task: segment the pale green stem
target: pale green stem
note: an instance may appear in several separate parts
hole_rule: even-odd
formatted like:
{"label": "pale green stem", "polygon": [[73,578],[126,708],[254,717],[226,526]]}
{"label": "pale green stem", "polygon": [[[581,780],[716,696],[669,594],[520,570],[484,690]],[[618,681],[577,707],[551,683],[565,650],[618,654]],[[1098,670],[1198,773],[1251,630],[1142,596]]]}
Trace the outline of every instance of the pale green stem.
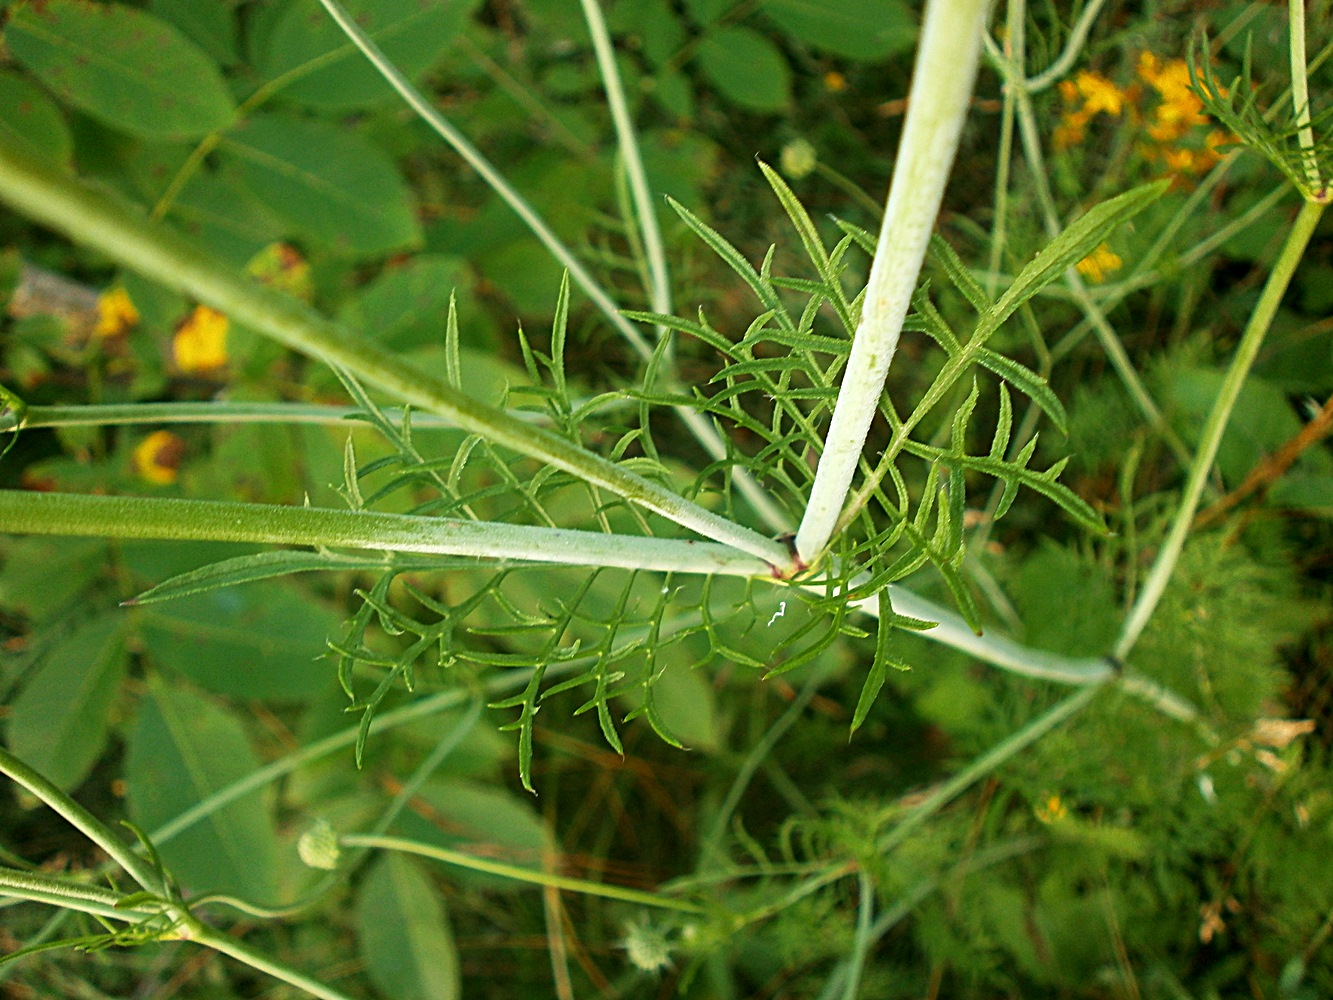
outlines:
{"label": "pale green stem", "polygon": [[[1216,742],[1216,736],[1204,723],[1197,708],[1183,698],[1127,669],[1118,670],[1118,663],[1106,657],[1071,657],[1023,645],[993,630],[978,635],[953,611],[897,585],[889,585],[888,594],[894,613],[936,623],[935,627],[919,634],[921,638],[948,646],[1016,675],[1073,686],[1101,685],[1116,680],[1121,688],[1168,716],[1193,727],[1206,742]],[[876,595],[852,603],[851,607],[876,617],[880,614],[880,597]],[[823,594],[822,588],[812,584],[809,588]]]}
{"label": "pale green stem", "polygon": [[212,949],[322,1000],[354,1000],[350,995],[325,985],[317,980],[274,960],[220,931],[193,920],[193,925],[191,938],[194,942]]}
{"label": "pale green stem", "polygon": [[204,540],[316,546],[454,555],[490,559],[738,576],[772,576],[769,564],[724,545],[697,541],[603,534],[596,532],[374,512],[181,499],[99,496],[0,490],[0,529],[6,532],[171,540]]}
{"label": "pale green stem", "polygon": [[[350,430],[368,425],[352,420],[365,412],[358,408],[315,404],[210,401],[206,402],[159,402],[65,406],[30,406],[20,418],[12,412],[0,415],[0,432],[57,427],[161,424],[238,424],[255,423],[341,425]],[[457,428],[452,422],[436,415],[413,413],[412,430]],[[403,411],[398,408],[385,408],[382,412],[395,423],[402,423]],[[522,419],[545,419],[536,414],[514,414]]]}
{"label": "pale green stem", "polygon": [[866,870],[862,869],[858,874],[859,899],[858,904],[858,917],[853,940],[852,952],[847,961],[845,987],[842,994],[843,1000],[856,1000],[859,994],[862,977],[871,946],[876,893],[874,881]]}
{"label": "pale green stem", "polygon": [[634,126],[629,113],[622,80],[616,63],[614,50],[599,0],[580,0],[592,40],[595,55],[617,137],[620,154],[626,170],[649,268],[650,283],[649,292],[653,312],[666,315],[672,313],[671,290],[664,245],[656,210],[649,187]]}
{"label": "pale green stem", "polygon": [[[1097,336],[1099,342],[1123,384],[1150,425],[1169,446],[1184,468],[1189,463],[1189,452],[1167,422],[1141,380],[1118,337],[1103,313],[1093,301],[1076,269],[1070,268],[1066,274],[1065,283]],[[1053,239],[1060,231],[1060,220],[1045,167],[1045,161],[1029,94],[1019,87],[1017,91],[1020,134],[1031,177],[1048,235]]]}
{"label": "pale green stem", "polygon": [[[1003,104],[994,193],[994,224],[991,235],[988,274],[986,285],[988,297],[995,298],[999,273],[1003,263],[1007,231],[1009,204],[1008,192],[1013,160],[1013,137],[1016,114],[1016,97],[1014,85],[1006,84],[1003,89]],[[1002,73],[1002,79],[1016,79],[1022,76],[1025,58],[1025,0],[1009,0],[1006,15],[1007,34],[1003,51],[994,56],[1008,65]],[[993,44],[988,33],[985,39],[988,47]]]}
{"label": "pale green stem", "polygon": [[1115,648],[1115,655],[1123,660],[1133,648],[1162,597],[1182,551],[1236,401],[1290,282],[1326,206],[1308,200],[1302,206],[1257,302],[1200,436],[1200,440],[1174,520],[1145,584],[1123,627]]}
{"label": "pale green stem", "polygon": [[533,207],[507,180],[499,170],[412,85],[351,17],[337,0],[319,0],[327,13],[403,99],[501,198],[520,218],[631,345],[646,360],[652,357],[652,348],[639,332],[620,314],[616,305]]}
{"label": "pale green stem", "polygon": [[[1059,56],[1042,73],[1024,80],[1023,87],[1028,94],[1036,94],[1052,86],[1068,73],[1080,56],[1092,26],[1105,4],[1105,0],[1092,0],[1085,7],[1074,24]],[[1002,50],[988,35],[985,40],[988,54],[998,64],[1007,64],[1011,61]],[[1012,15],[1006,20],[1011,33],[1020,30],[1025,18],[1025,4],[1020,2],[1017,11],[1018,21]],[[1020,60],[1017,65],[1021,74],[1024,65]]]}
{"label": "pale green stem", "polygon": [[118,907],[117,904],[125,894],[95,886],[72,883],[66,880],[9,868],[0,868],[0,895],[91,914],[105,918],[129,922],[159,918],[162,908]]}
{"label": "pale green stem", "polygon": [[1304,166],[1309,196],[1320,200],[1324,198],[1324,186],[1315,154],[1310,101],[1308,87],[1305,27],[1305,0],[1289,0],[1289,49],[1292,81],[1291,86],[1293,108],[1298,122],[1298,143],[1304,154]]}
{"label": "pale green stem", "polygon": [[639,890],[546,873],[537,870],[490,860],[461,852],[396,837],[351,834],[338,837],[341,846],[391,850],[412,854],[475,871],[494,875],[529,884],[691,914],[706,913],[704,908],[693,903]]}
{"label": "pale green stem", "polygon": [[0,148],[0,196],[28,217],[57,230],[156,281],[194,297],[288,347],[337,366],[415,406],[440,415],[494,443],[541,460],[592,484],[624,497],[715,540],[745,551],[779,567],[789,567],[791,559],[785,547],[680,497],[668,489],[589,452],[553,432],[526,423],[476,400],[321,316],[298,301],[238,275],[169,230],[150,223],[42,163],[12,149]]}
{"label": "pale green stem", "polygon": [[870,425],[875,415],[940,205],[971,98],[990,0],[930,0],[927,6],[900,147],[861,314],[806,510],[795,539],[798,559],[812,565],[822,553],[836,525],[860,459]]}
{"label": "pale green stem", "polygon": [[906,816],[888,833],[877,840],[877,849],[882,853],[888,853],[904,841],[928,819],[970,786],[1034,743],[1087,706],[1103,690],[1100,684],[1079,690],[977,758],[965,768],[939,786],[910,810]]}
{"label": "pale green stem", "polygon": [[146,891],[160,894],[166,892],[160,874],[130,848],[110,829],[67,794],[34,769],[4,749],[0,747],[0,772],[29,791],[96,844]]}
{"label": "pale green stem", "polygon": [[[319,0],[331,17],[410,107],[468,163],[529,228],[644,361],[652,359],[653,349],[637,329],[622,315],[615,303],[536,211],[505,177],[411,84],[335,0]],[[785,519],[779,509],[745,469],[733,471],[734,482],[747,501],[775,531],[786,531]],[[727,446],[713,425],[696,410],[686,407],[675,407],[676,412],[712,458],[719,461],[727,456]],[[644,224],[656,226],[656,217],[644,183],[647,211],[640,209]],[[670,293],[665,273],[654,281],[654,296]],[[632,148],[638,153],[632,140],[622,146],[622,155]],[[790,564],[786,552],[778,565]],[[620,78],[604,75],[609,89],[611,80]],[[648,252],[654,252],[644,230]],[[660,234],[656,241],[660,248]]]}

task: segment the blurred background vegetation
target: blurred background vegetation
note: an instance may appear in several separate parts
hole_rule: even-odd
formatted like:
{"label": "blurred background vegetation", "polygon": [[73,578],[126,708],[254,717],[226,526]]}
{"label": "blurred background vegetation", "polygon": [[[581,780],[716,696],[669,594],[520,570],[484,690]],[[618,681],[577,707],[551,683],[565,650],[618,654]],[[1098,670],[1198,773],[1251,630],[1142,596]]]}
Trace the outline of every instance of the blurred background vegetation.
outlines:
{"label": "blurred background vegetation", "polygon": [[[296,838],[321,816],[343,831],[369,826],[445,737],[456,741],[392,826],[401,835],[541,870],[650,889],[680,879],[723,905],[722,916],[667,914],[414,861],[376,859],[289,920],[246,923],[248,941],[356,996],[801,997],[1324,997],[1333,995],[1333,707],[1333,456],[1324,437],[1333,418],[1333,257],[1326,224],[1312,246],[1235,413],[1197,531],[1132,665],[1200,706],[1212,738],[1111,693],[886,846],[886,834],[937,785],[1068,695],[914,637],[893,640],[912,671],[891,677],[862,729],[847,735],[872,649],[841,638],[818,661],[766,682],[751,664],[678,644],[658,689],[659,708],[690,752],[664,745],[641,720],[621,726],[622,756],[572,701],[535,726],[535,797],[520,790],[506,713],[466,714],[467,695],[503,673],[478,660],[420,669],[415,693],[393,692],[380,714],[438,695],[440,710],[372,737],[359,771],[346,744],[239,799],[160,847],[187,892],[227,892],[267,906],[292,902],[318,882],[297,857]],[[178,121],[130,93],[92,92],[39,28],[45,15],[76,19],[77,4],[9,4],[0,68],[0,133],[178,227],[201,245],[427,366],[441,367],[449,296],[456,296],[469,392],[490,400],[529,382],[516,329],[544,343],[562,271],[491,191],[398,102],[311,0],[134,4],[179,43],[179,65],[128,32],[117,57],[195,81],[195,110]],[[1034,165],[1066,217],[1143,181],[1171,176],[1172,191],[1079,267],[1169,423],[1144,425],[1071,296],[1051,292],[996,345],[1048,376],[1070,415],[1069,436],[1042,435],[1044,463],[1072,455],[1064,481],[1103,514],[1115,534],[1092,538],[1029,494],[997,525],[976,510],[968,572],[990,621],[1031,645],[1077,656],[1105,654],[1171,514],[1183,474],[1171,437],[1190,448],[1298,200],[1259,156],[1229,155],[1228,134],[1200,112],[1183,59],[1191,36],[1205,27],[1223,80],[1252,45],[1255,75],[1278,91],[1287,65],[1284,11],[1257,2],[1108,1],[1070,70],[1033,100],[1047,161],[1013,157],[1001,272],[1011,272],[1045,242]],[[364,581],[350,574],[253,585],[126,611],[117,603],[170,576],[242,548],[0,537],[0,694],[6,743],[102,817],[153,830],[219,789],[353,724],[327,652]],[[904,110],[919,8],[906,0],[616,0],[606,6],[653,187],[705,217],[756,262],[773,243],[780,273],[803,273],[799,245],[753,160],[777,165],[819,224],[837,236],[830,215],[875,230]],[[351,5],[388,54],[511,179],[630,308],[648,308],[612,131],[580,6],[567,0],[366,0]],[[332,374],[11,215],[1,214],[0,382],[34,405],[209,399],[344,402]],[[346,427],[225,425],[70,427],[23,432],[0,464],[0,487],[339,505]],[[157,944],[130,951],[45,953],[0,968],[0,997],[215,998],[296,995],[189,944]],[[940,230],[983,279],[997,222],[1001,81],[983,69]],[[678,311],[741,332],[755,315],[747,291],[663,206]],[[94,867],[86,841],[21,795],[0,797],[0,851],[55,871]],[[565,359],[578,397],[633,379],[634,356],[577,295]],[[1028,70],[1039,73],[1060,53],[1083,4],[1031,3]],[[529,569],[505,577],[505,600],[528,608],[578,587],[579,574]],[[25,903],[0,914],[0,950],[12,950],[42,935],[51,913]],[[488,577],[465,570],[411,579],[428,599],[456,606]],[[911,400],[929,342],[905,339],[891,391]],[[719,364],[705,345],[682,342],[684,382],[704,384]],[[471,622],[477,648],[503,657],[510,641],[483,608]],[[1311,52],[1329,41],[1328,3],[1311,4]],[[625,584],[597,576],[590,604],[609,610]],[[1134,267],[1170,224],[1169,250],[1148,274]],[[934,273],[940,310],[962,317],[966,304]],[[753,630],[733,621],[735,647],[762,661]],[[448,455],[462,435],[421,433],[434,452]],[[1316,111],[1332,76],[1324,61],[1311,74]],[[672,440],[672,460],[703,464],[692,444]],[[363,461],[387,448],[358,431]]]}

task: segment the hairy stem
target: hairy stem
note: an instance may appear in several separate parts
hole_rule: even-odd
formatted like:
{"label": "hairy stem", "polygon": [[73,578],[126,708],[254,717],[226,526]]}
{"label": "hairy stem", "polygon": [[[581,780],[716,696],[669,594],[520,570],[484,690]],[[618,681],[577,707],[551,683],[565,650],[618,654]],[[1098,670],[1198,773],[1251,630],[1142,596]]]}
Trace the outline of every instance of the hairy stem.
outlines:
{"label": "hairy stem", "polygon": [[616,465],[543,428],[535,427],[467,396],[445,382],[428,375],[287,296],[234,273],[174,233],[150,223],[42,163],[10,148],[0,146],[0,197],[28,217],[56,229],[149,278],[194,297],[288,347],[346,369],[364,381],[504,447],[538,459],[635,502],[708,537],[754,555],[780,568],[792,563],[785,547],[686,500],[667,488]]}
{"label": "hairy stem", "polygon": [[172,540],[202,540],[288,544],[470,556],[478,558],[739,576],[770,576],[770,565],[728,546],[698,541],[603,534],[596,532],[372,512],[182,499],[93,496],[0,490],[0,526],[7,532]]}

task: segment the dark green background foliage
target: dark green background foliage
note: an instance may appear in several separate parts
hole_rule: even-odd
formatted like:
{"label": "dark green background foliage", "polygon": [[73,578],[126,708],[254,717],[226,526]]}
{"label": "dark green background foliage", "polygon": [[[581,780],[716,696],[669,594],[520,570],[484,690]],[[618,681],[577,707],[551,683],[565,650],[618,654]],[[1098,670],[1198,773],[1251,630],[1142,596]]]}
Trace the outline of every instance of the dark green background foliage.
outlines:
{"label": "dark green background foliage", "polygon": [[[718,914],[684,919],[397,857],[377,858],[295,917],[251,929],[250,942],[360,997],[552,996],[550,940],[561,938],[575,996],[839,997],[868,891],[878,919],[860,997],[1323,997],[1333,995],[1333,706],[1333,454],[1316,443],[1279,480],[1194,537],[1131,666],[1197,705],[1213,740],[1122,693],[1108,693],[887,847],[885,840],[928,791],[1068,695],[1067,690],[997,671],[921,637],[893,637],[893,655],[914,669],[891,676],[859,731],[847,737],[875,639],[839,635],[816,661],[764,682],[819,610],[792,599],[777,626],[779,591],[673,583],[675,607],[712,607],[719,621],[662,646],[652,708],[691,753],[666,746],[640,717],[643,691],[612,700],[618,755],[577,692],[555,697],[532,730],[534,798],[518,786],[512,709],[483,714],[395,823],[391,832],[532,868],[643,887],[692,876]],[[308,262],[312,303],[397,352],[439,371],[451,295],[456,303],[468,392],[489,401],[542,399],[516,330],[543,352],[562,272],[507,208],[413,117],[311,0],[99,2],[3,3],[0,136],[151,212],[239,269],[279,242]],[[357,638],[389,661],[413,636],[344,629],[371,574],[307,574],[128,609],[118,603],[181,571],[250,551],[236,546],[0,538],[0,680],[6,744],[101,816],[152,831],[220,788],[354,723],[327,644]],[[775,242],[775,273],[807,275],[799,243],[752,160],[779,164],[831,245],[841,234],[828,216],[873,229],[896,141],[920,10],[902,0],[618,0],[605,5],[654,190],[705,216],[754,262]],[[539,648],[613,641],[616,612],[647,620],[661,580],[594,575],[576,617],[559,628],[557,605],[587,581],[586,572],[460,570],[406,575],[379,596],[433,627],[457,612],[457,658],[418,663],[413,694],[393,685],[379,712],[458,689],[454,708],[370,737],[359,771],[349,746],[245,795],[160,847],[183,889],[285,905],[321,883],[296,857],[295,839],[319,816],[342,832],[368,828],[419,762],[464,723],[468,690],[500,701],[506,665]],[[365,0],[348,4],[392,58],[505,173],[630,308],[646,309],[609,118],[579,5],[572,0]],[[1173,511],[1182,472],[1161,434],[1143,425],[1093,340],[1079,340],[1076,306],[1056,294],[1037,299],[992,345],[1044,374],[1068,409],[1068,435],[1043,432],[1041,468],[1072,454],[1064,482],[1097,509],[1112,533],[1094,536],[1026,493],[969,557],[963,573],[989,623],[1039,648],[1092,657],[1107,653]],[[1111,242],[1132,263],[1174,218],[1182,221],[1156,277],[1111,316],[1185,447],[1191,446],[1289,218],[1292,198],[1245,217],[1282,179],[1253,157],[1197,205],[1186,177]],[[80,337],[51,314],[9,315],[0,329],[0,381],[34,404],[230,399],[343,402],[335,377],[236,328],[226,371],[185,376],[170,363],[170,337],[193,305],[5,213],[0,228],[8,287],[22,259],[98,290],[123,285],[142,317],[125,338]],[[346,427],[178,426],[185,452],[177,482],[155,487],[133,472],[137,427],[25,432],[0,464],[0,486],[341,506]],[[1298,275],[1224,442],[1211,495],[1220,496],[1301,429],[1333,388],[1327,316],[1333,275],[1327,224]],[[128,952],[52,953],[0,968],[0,996],[274,997],[238,966],[172,944]],[[999,82],[983,70],[941,229],[970,268],[985,269],[994,211]],[[1140,51],[1182,57],[1198,4],[1109,2],[1079,63],[1127,86]],[[740,337],[756,311],[744,288],[662,203],[679,312]],[[1122,120],[1096,142],[1053,153],[1052,177],[1067,214],[1162,174]],[[575,399],[633,382],[636,360],[576,295],[564,360]],[[85,841],[24,799],[7,794],[0,808],[2,850],[56,868],[91,868]],[[1271,5],[1208,4],[1230,74],[1249,32],[1262,73],[1284,74],[1283,22]],[[1018,170],[1011,193],[1008,273],[1041,247],[1035,187]],[[940,359],[927,337],[908,335],[893,371],[895,398],[918,399]],[[1059,52],[1075,6],[1032,3],[1032,71]],[[652,418],[663,462],[686,466],[702,459],[665,412]],[[683,338],[678,359],[685,383],[705,385],[722,363],[707,345]],[[26,904],[0,916],[0,949],[29,941],[49,915]],[[942,268],[928,270],[937,306],[962,329],[972,320]],[[531,520],[524,498],[482,477],[476,502]],[[420,431],[415,443],[432,456],[452,456],[463,434]],[[369,464],[395,449],[358,429],[356,459]],[[1287,743],[1263,719],[1312,719],[1313,728]],[[1035,108],[1049,134],[1065,109],[1054,89]],[[558,524],[589,517],[589,502],[545,507]],[[655,940],[671,953],[661,970],[634,967]],[[375,506],[405,512],[419,497],[396,488]],[[384,674],[362,666],[353,679],[364,699]],[[826,871],[845,876],[802,895],[803,877]],[[794,168],[797,139],[813,148],[817,164]],[[968,503],[979,512],[991,485],[978,477]],[[986,387],[977,414],[997,412],[996,391]],[[1222,245],[1186,253],[1225,229]],[[911,585],[944,592],[927,572]],[[852,288],[866,266],[848,256]]]}

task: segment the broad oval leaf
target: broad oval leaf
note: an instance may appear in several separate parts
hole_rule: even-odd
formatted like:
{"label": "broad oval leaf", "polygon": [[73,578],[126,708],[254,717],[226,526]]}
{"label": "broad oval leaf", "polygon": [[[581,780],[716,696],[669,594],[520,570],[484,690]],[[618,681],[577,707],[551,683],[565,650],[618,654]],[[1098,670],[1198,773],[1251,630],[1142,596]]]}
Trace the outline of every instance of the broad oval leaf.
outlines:
{"label": "broad oval leaf", "polygon": [[141,619],[141,638],[145,653],[158,665],[164,666],[216,693],[242,698],[305,699],[331,680],[332,668],[320,659],[328,637],[337,631],[338,617],[321,604],[306,598],[293,588],[271,583],[257,583],[242,587],[212,590],[146,608]]}
{"label": "broad oval leaf", "polygon": [[[191,690],[152,677],[129,741],[126,771],[130,812],[136,824],[147,834],[227,786],[257,770],[260,764],[238,719],[216,703]],[[273,817],[259,791],[238,798],[157,847],[166,866],[187,889],[196,892],[228,892],[265,905],[276,902],[278,845]]]}
{"label": "broad oval leaf", "polygon": [[455,1000],[462,995],[458,954],[444,901],[416,862],[391,852],[373,862],[359,888],[356,910],[360,950],[370,978],[382,995],[399,1000]]}
{"label": "broad oval leaf", "polygon": [[68,0],[50,0],[20,7],[10,19],[3,38],[13,56],[58,96],[116,129],[149,139],[181,139],[198,137],[226,127],[233,119],[235,105],[215,63],[197,46],[171,25],[141,10],[115,4],[98,4]]}
{"label": "broad oval leaf", "polygon": [[710,31],[699,44],[698,53],[699,64],[721,95],[737,104],[761,112],[783,111],[791,103],[791,71],[785,58],[773,43],[752,29],[736,27],[726,27]]}
{"label": "broad oval leaf", "polygon": [[86,777],[106,744],[111,708],[125,672],[127,657],[124,643],[125,613],[103,615],[87,622],[53,646],[9,710],[7,737],[11,750],[62,789],[71,790]]}
{"label": "broad oval leaf", "polygon": [[859,60],[876,60],[912,49],[917,33],[915,21],[906,4],[899,0],[765,0],[761,10],[786,32],[802,42],[847,58]]}
{"label": "broad oval leaf", "polygon": [[[282,89],[283,96],[317,107],[343,110],[367,106],[396,98],[395,92],[360,51],[353,45],[316,0],[298,0],[286,5],[266,36],[257,62],[263,78],[270,81],[291,73],[294,80]],[[360,0],[345,3],[345,8],[400,72],[410,80],[416,80],[438,61],[464,25],[478,0]]]}
{"label": "broad oval leaf", "polygon": [[252,118],[223,137],[223,148],[255,196],[289,227],[294,236],[345,253],[368,257],[420,243],[421,232],[413,211],[411,195],[390,159],[380,150],[351,132],[324,123],[266,114]]}
{"label": "broad oval leaf", "polygon": [[12,145],[28,153],[64,166],[69,164],[72,153],[72,138],[61,112],[52,99],[39,87],[30,81],[14,73],[0,73],[0,136],[7,145]]}

